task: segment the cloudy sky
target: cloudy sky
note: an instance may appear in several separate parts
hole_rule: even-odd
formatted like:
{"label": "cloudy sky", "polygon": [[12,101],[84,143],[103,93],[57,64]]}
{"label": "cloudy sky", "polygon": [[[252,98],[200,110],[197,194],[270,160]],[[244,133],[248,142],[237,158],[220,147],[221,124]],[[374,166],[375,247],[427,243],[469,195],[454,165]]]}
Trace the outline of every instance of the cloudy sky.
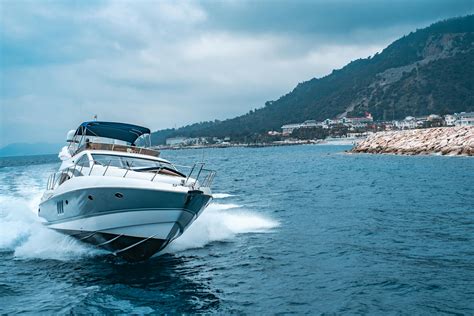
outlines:
{"label": "cloudy sky", "polygon": [[296,1],[268,0],[236,1],[46,1],[0,0],[0,147],[13,142],[62,142],[67,131],[97,114],[100,120],[123,121],[147,126],[154,130],[207,120],[230,118],[261,106],[268,100],[274,100],[292,90],[297,83],[322,76],[354,59],[367,57],[381,50],[392,41],[403,35],[441,19],[473,13],[473,0],[372,0]]}

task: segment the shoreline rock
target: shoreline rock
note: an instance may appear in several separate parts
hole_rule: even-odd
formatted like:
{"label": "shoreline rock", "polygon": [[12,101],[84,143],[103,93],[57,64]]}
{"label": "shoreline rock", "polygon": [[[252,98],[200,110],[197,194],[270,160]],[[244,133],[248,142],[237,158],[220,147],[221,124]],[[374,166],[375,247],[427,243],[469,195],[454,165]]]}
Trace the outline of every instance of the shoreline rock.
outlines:
{"label": "shoreline rock", "polygon": [[356,145],[351,151],[355,153],[395,154],[402,155],[429,155],[429,154],[474,156],[474,126],[457,126],[455,127],[446,127],[384,132],[375,133]]}

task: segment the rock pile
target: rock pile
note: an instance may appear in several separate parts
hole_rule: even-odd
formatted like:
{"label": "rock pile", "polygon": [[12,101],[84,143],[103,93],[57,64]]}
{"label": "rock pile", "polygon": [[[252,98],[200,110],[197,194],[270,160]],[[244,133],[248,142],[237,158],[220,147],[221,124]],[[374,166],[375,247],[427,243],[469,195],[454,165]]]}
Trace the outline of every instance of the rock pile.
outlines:
{"label": "rock pile", "polygon": [[474,126],[466,126],[464,127],[447,127],[384,132],[375,133],[355,146],[351,151],[358,153],[385,153],[390,154],[413,155],[435,154],[450,155],[461,155],[474,156]]}

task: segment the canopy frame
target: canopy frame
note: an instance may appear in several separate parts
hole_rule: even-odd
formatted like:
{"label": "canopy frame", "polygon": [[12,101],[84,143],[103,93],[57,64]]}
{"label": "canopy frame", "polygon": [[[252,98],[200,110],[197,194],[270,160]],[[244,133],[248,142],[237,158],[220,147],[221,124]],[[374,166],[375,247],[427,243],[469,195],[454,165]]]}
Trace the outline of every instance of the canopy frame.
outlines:
{"label": "canopy frame", "polygon": [[102,137],[124,141],[133,145],[137,139],[143,135],[151,133],[150,129],[141,126],[123,123],[114,122],[94,121],[87,122],[83,122],[77,129],[74,136],[81,136],[81,143],[84,136],[93,136]]}

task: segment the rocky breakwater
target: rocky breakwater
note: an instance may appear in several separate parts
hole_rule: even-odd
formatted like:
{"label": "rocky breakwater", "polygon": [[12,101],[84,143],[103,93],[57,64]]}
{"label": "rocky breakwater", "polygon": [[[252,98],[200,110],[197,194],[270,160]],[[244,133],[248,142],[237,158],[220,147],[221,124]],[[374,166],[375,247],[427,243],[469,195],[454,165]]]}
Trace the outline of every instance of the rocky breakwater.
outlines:
{"label": "rocky breakwater", "polygon": [[459,155],[474,156],[474,126],[467,126],[463,127],[449,127],[433,128],[398,131],[381,132],[371,135],[361,142],[356,145],[351,151],[357,153],[384,153],[389,154],[412,155],[437,154],[446,155]]}

